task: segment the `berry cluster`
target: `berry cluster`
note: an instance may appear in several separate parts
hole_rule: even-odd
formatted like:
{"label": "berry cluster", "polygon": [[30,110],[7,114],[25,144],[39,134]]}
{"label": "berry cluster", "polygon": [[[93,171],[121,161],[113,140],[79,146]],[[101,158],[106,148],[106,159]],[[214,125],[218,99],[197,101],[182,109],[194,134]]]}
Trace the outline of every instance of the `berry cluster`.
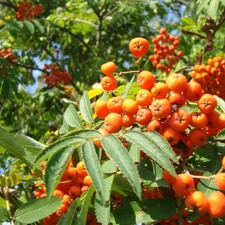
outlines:
{"label": "berry cluster", "polygon": [[154,54],[149,56],[149,60],[151,61],[153,66],[160,70],[164,72],[169,73],[173,67],[179,60],[183,55],[182,51],[177,49],[179,45],[179,37],[168,34],[165,28],[162,28],[160,31],[158,36],[152,39],[152,43],[154,44],[154,48],[153,50]]}
{"label": "berry cluster", "polygon": [[[141,131],[149,131],[153,130],[159,133],[169,143],[176,154],[184,159],[188,157],[194,152],[195,148],[206,144],[210,136],[214,136],[220,131],[225,128],[225,113],[220,113],[216,110],[217,104],[216,98],[211,94],[204,91],[202,85],[194,79],[188,81],[185,75],[178,73],[172,73],[166,77],[165,82],[157,82],[153,73],[147,70],[138,71],[136,82],[139,88],[133,98],[125,98],[112,92],[117,87],[116,72],[116,64],[111,61],[101,65],[101,71],[105,75],[102,79],[101,84],[103,89],[108,92],[107,98],[100,98],[95,102],[94,109],[96,116],[105,123],[99,130],[103,137],[111,133],[124,132],[130,129],[139,127]],[[214,179],[219,191],[213,191],[207,195],[197,189],[196,185],[199,179],[203,178],[202,174],[197,177],[181,169],[176,177],[172,176],[168,171],[164,170],[162,177],[169,184],[175,199],[180,197],[184,207],[182,214],[182,224],[212,224],[211,218],[220,218],[225,216],[225,196],[223,192],[225,189],[225,174],[223,171],[225,168],[225,156],[222,162],[223,169],[217,174],[208,179]],[[131,53],[136,57],[142,57],[147,51],[148,46],[145,39],[141,38],[137,38],[135,44],[129,45]],[[161,198],[163,196],[159,188],[146,187],[142,190],[144,198]],[[173,216],[160,222],[159,224],[178,224],[178,213]],[[189,210],[202,214],[199,218],[192,222],[188,221],[188,216]],[[92,140],[97,147],[102,148],[102,143],[98,140]],[[126,148],[129,144],[121,136],[121,141]],[[196,109],[189,109],[190,103],[196,105]],[[148,157],[140,150],[140,158]],[[209,61],[213,61],[218,62],[218,58]]]}
{"label": "berry cluster", "polygon": [[[212,177],[213,178],[219,190],[213,190],[207,196],[202,192],[196,189],[196,183],[192,175],[188,173],[181,173],[174,177],[167,171],[165,169],[162,176],[165,181],[170,184],[176,196],[178,196],[184,199],[184,204],[187,209],[195,211],[203,215],[192,223],[183,223],[186,224],[212,224],[210,216],[214,218],[220,218],[225,216],[225,196],[223,192],[225,189],[225,172],[222,171],[225,169],[225,156],[224,156],[221,163],[222,165],[221,171]],[[177,217],[176,220],[177,222]],[[167,224],[169,223],[164,223]]]}
{"label": "berry cluster", "polygon": [[45,63],[43,70],[48,71],[48,74],[43,74],[42,76],[44,80],[44,84],[45,83],[48,85],[46,86],[52,87],[56,86],[60,83],[64,82],[65,83],[69,83],[72,78],[70,74],[64,69],[60,68],[55,64],[50,65],[46,64]]}
{"label": "berry cluster", "polygon": [[[11,48],[7,48],[9,49],[1,49],[0,52],[0,58],[5,59],[8,61],[9,65],[8,67],[12,67],[12,65],[10,65],[10,61],[12,61],[16,59],[17,58],[16,55],[14,55]],[[2,75],[2,79],[3,78],[9,73],[5,71],[4,72],[3,66],[0,66],[0,71]]]}
{"label": "berry cluster", "polygon": [[[72,159],[70,159],[57,187],[56,188],[53,193],[53,196],[56,196],[61,198],[62,199],[62,203],[58,210],[44,219],[43,221],[43,225],[56,225],[61,216],[66,213],[70,205],[76,198],[80,197],[83,192],[87,191],[92,183],[92,181],[86,169],[85,168],[84,161],[82,161],[78,162],[76,166],[73,165]],[[43,183],[36,183],[35,185],[35,189],[33,192],[36,198],[45,197],[46,195],[46,188]],[[97,224],[96,218],[91,214],[89,214],[87,219],[87,223],[85,224]],[[43,171],[43,175],[45,171],[45,165],[46,161],[41,164]]]}
{"label": "berry cluster", "polygon": [[32,2],[28,2],[27,0],[22,1],[24,2],[19,2],[17,6],[18,9],[16,13],[16,19],[22,21],[25,19],[31,20],[34,17],[41,14],[43,10],[43,6],[39,4],[35,4],[35,6]]}
{"label": "berry cluster", "polygon": [[194,70],[190,72],[190,76],[197,82],[202,85],[203,90],[205,93],[209,93],[213,95],[216,95],[224,99],[225,97],[225,93],[224,89],[225,83],[225,59],[219,56],[216,56],[213,58],[208,59],[207,65],[203,64],[194,66]]}
{"label": "berry cluster", "polygon": [[[107,100],[98,99],[95,104],[95,112],[98,118],[104,119],[104,134],[111,133],[115,133],[119,131],[123,128],[129,128],[137,124],[147,131],[154,130],[160,133],[170,144],[173,148],[175,152],[187,157],[193,152],[193,146],[201,146],[205,144],[209,136],[215,136],[220,130],[224,128],[224,113],[221,114],[216,111],[217,101],[213,95],[207,93],[203,94],[202,88],[200,84],[192,80],[188,82],[186,77],[180,73],[176,73],[169,75],[166,79],[165,83],[161,82],[156,82],[154,74],[146,70],[142,70],[137,76],[136,82],[140,88],[135,97],[135,99],[125,99],[121,96],[113,96]],[[110,74],[116,69],[114,62],[107,62],[102,69],[106,75],[105,67]],[[181,106],[187,105],[191,102],[194,102],[199,107],[192,113]],[[189,150],[186,152],[176,146],[180,141],[185,143]],[[107,82],[107,89],[105,89],[104,83],[102,83],[103,90],[108,90],[108,86],[113,88],[109,90],[113,90],[114,86],[109,86],[113,83]],[[112,77],[110,78],[116,80],[115,76],[110,75],[103,78]]]}

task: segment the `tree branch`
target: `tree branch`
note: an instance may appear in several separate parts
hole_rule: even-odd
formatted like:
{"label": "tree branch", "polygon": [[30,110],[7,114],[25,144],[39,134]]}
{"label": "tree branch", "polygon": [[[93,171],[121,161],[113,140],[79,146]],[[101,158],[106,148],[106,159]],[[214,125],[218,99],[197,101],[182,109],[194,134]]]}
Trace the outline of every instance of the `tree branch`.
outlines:
{"label": "tree branch", "polygon": [[39,68],[28,65],[22,64],[15,62],[10,62],[11,64],[16,66],[19,67],[26,68],[27,69],[36,70],[40,71],[44,73],[49,73],[47,71]]}
{"label": "tree branch", "polygon": [[73,37],[77,39],[91,52],[92,52],[92,51],[88,45],[81,39],[83,38],[81,38],[77,35],[73,33],[69,30],[66,28],[60,26],[56,24],[55,25],[55,26],[69,34]]}

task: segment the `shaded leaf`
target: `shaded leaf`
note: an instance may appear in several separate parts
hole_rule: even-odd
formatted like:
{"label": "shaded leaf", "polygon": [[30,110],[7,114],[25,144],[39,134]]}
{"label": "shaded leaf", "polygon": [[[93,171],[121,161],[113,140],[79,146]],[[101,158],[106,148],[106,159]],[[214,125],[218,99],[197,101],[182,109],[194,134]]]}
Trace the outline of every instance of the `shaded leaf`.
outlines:
{"label": "shaded leaf", "polygon": [[76,220],[75,225],[86,224],[86,220],[89,206],[91,199],[94,193],[94,187],[92,186],[90,186],[88,190],[85,194],[84,196],[82,194],[82,196],[84,199],[81,206],[80,212]]}
{"label": "shaded leaf", "polygon": [[9,213],[8,213],[7,209],[0,206],[0,221],[1,223],[7,221],[9,217]]}
{"label": "shaded leaf", "polygon": [[95,209],[97,220],[100,223],[104,225],[108,225],[109,224],[110,214],[110,192],[112,184],[114,177],[114,175],[112,175],[104,179],[105,190],[104,197],[108,203],[103,205],[100,198],[99,194],[96,195],[95,202]]}
{"label": "shaded leaf", "polygon": [[65,121],[69,126],[74,127],[81,127],[82,125],[81,119],[80,118],[73,104],[70,104],[66,110],[63,117]]}
{"label": "shaded leaf", "polygon": [[23,149],[21,145],[13,135],[8,132],[0,126],[0,145],[6,149],[12,154],[23,162],[31,168],[32,168],[34,162],[34,158],[33,154],[32,154],[24,149]]}
{"label": "shaded leaf", "polygon": [[98,159],[93,142],[90,140],[83,144],[82,153],[85,164],[85,166],[90,176],[91,176],[92,182],[95,188],[101,199],[103,205],[104,204],[105,204],[106,199],[104,197],[105,190],[104,185],[104,180],[103,173],[101,169],[101,166]]}
{"label": "shaded leaf", "polygon": [[29,201],[25,203],[17,209],[14,215],[14,219],[18,222],[23,223],[32,223],[44,218],[49,215],[56,211],[62,203],[62,199],[59,198],[54,196],[51,196],[50,199],[47,199],[46,197],[34,199]]}
{"label": "shaded leaf", "polygon": [[30,21],[26,20],[24,20],[24,24],[28,31],[29,31],[30,35],[33,35],[34,34],[34,30],[35,30],[34,26]]}
{"label": "shaded leaf", "polygon": [[81,202],[80,198],[76,198],[71,204],[69,208],[66,213],[62,217],[61,215],[62,219],[63,220],[61,220],[56,224],[59,225],[74,225],[76,221],[79,207],[81,206]]}
{"label": "shaded leaf", "polygon": [[165,219],[175,214],[176,212],[176,201],[171,198],[165,197],[163,198],[159,198],[149,199],[141,201],[135,201],[125,204],[124,205],[120,207],[112,213],[110,220],[113,224],[123,224],[123,225],[127,224],[151,223],[157,222],[159,220]]}
{"label": "shaded leaf", "polygon": [[[215,179],[200,179],[199,183],[198,181],[197,189],[202,192],[208,197],[211,193],[215,191],[219,191],[219,190],[214,180]],[[213,175],[212,173],[208,172],[207,172],[202,175],[204,176],[209,176]]]}
{"label": "shaded leaf", "polygon": [[44,26],[42,26],[42,24],[37,20],[36,19],[32,19],[32,21],[38,29],[41,34],[45,33],[44,32]]}
{"label": "shaded leaf", "polygon": [[157,142],[150,137],[148,136],[150,135],[143,134],[137,131],[128,131],[125,135],[128,141],[132,143],[142,150],[149,156],[157,163],[163,168],[167,170],[172,174],[175,176],[176,176],[176,172],[168,157],[165,153],[167,150],[169,153],[170,149],[166,147],[166,149],[162,149],[162,147],[166,146],[165,142],[165,140],[161,140],[163,141],[161,142]]}
{"label": "shaded leaf", "polygon": [[91,123],[93,123],[94,122],[92,117],[93,113],[93,109],[92,111],[90,100],[87,92],[85,91],[82,96],[80,100],[79,108],[82,116],[85,121]]}
{"label": "shaded leaf", "polygon": [[51,155],[47,162],[46,168],[45,171],[44,181],[47,189],[47,196],[50,197],[55,189],[68,163],[70,156],[71,156],[74,149],[74,146],[67,146],[69,147],[62,148],[58,150],[58,151]]}
{"label": "shaded leaf", "polygon": [[104,150],[107,152],[110,158],[121,171],[128,179],[128,180],[133,187],[133,189],[138,197],[141,198],[141,189],[139,181],[139,175],[137,169],[134,164],[132,159],[129,154],[127,150],[118,139],[114,135],[108,134],[102,141]]}

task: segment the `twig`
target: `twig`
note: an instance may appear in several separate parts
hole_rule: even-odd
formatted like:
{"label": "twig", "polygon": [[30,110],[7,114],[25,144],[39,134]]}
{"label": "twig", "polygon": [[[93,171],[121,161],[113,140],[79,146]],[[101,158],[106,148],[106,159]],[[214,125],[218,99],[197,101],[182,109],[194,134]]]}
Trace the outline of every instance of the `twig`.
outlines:
{"label": "twig", "polygon": [[11,64],[16,66],[28,69],[42,71],[40,72],[47,73],[49,73],[47,71],[39,68],[28,65],[22,64],[20,64],[16,62],[10,62]]}
{"label": "twig", "polygon": [[73,33],[69,30],[68,29],[55,24],[55,26],[64,31],[71,35],[73,37],[77,39],[91,52],[92,52],[92,51],[88,45],[83,41],[81,37]]}

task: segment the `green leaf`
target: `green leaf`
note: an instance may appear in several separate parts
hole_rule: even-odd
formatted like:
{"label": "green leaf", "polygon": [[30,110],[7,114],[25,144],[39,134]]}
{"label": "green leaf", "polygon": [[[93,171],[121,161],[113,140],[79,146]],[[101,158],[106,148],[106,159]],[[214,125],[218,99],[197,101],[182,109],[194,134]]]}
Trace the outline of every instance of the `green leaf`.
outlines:
{"label": "green leaf", "polygon": [[0,221],[1,223],[4,222],[9,219],[9,214],[7,210],[7,209],[0,206]]}
{"label": "green leaf", "polygon": [[86,224],[86,219],[88,211],[89,206],[91,201],[91,199],[94,193],[94,187],[92,186],[90,186],[88,190],[85,194],[84,196],[82,195],[81,197],[84,197],[84,201],[82,203],[81,207],[80,212],[76,220],[75,225]]}
{"label": "green leaf", "polygon": [[209,7],[207,8],[207,12],[210,17],[214,20],[217,15],[218,11],[219,4],[220,0],[211,0],[209,4]]}
{"label": "green leaf", "polygon": [[34,161],[34,156],[29,152],[22,148],[22,147],[18,141],[15,137],[0,126],[0,146],[2,146],[4,148],[27,165],[31,168],[32,168]]}
{"label": "green leaf", "polygon": [[219,132],[216,136],[216,140],[224,141],[225,139],[225,129],[224,129],[220,131]]}
{"label": "green leaf", "polygon": [[163,198],[159,198],[149,199],[141,201],[135,201],[125,204],[114,211],[110,219],[110,222],[114,224],[135,224],[150,223],[154,223],[158,221],[158,220],[162,220],[167,218],[175,214],[176,212],[176,201],[172,198],[165,197]]}
{"label": "green leaf", "polygon": [[[149,156],[157,163],[162,167],[167,170],[172,174],[175,176],[176,176],[176,172],[174,168],[167,155],[169,153],[165,154],[165,152],[170,152],[170,149],[166,147],[166,144],[162,142],[165,142],[165,140],[163,140],[160,142],[158,142],[148,135],[141,133],[137,131],[128,131],[125,135],[125,136],[129,142],[133,143],[135,145],[141,150],[142,150]],[[162,150],[162,146],[167,148]]]}
{"label": "green leaf", "polygon": [[93,120],[92,114],[93,116],[93,110],[92,110],[90,101],[87,91],[85,91],[82,96],[80,100],[79,108],[82,116],[85,121],[91,123],[95,122]]}
{"label": "green leaf", "polygon": [[128,179],[128,180],[132,186],[137,196],[141,199],[141,187],[139,181],[139,175],[137,169],[134,164],[134,163],[127,150],[118,139],[114,135],[108,134],[102,141],[104,150],[107,152],[110,158],[121,171]]}
{"label": "green leaf", "polygon": [[60,216],[64,218],[59,222],[58,221],[57,225],[74,225],[76,221],[79,207],[81,206],[81,202],[80,198],[76,198],[71,204],[69,208],[66,213],[62,216]]}
{"label": "green leaf", "polygon": [[210,0],[203,0],[205,1],[200,1],[200,4],[198,4],[197,9],[196,13],[197,11],[197,16],[205,7],[207,10],[208,6],[208,2],[209,4]]}
{"label": "green leaf", "polygon": [[104,225],[108,225],[109,224],[110,214],[110,192],[112,184],[114,177],[114,175],[112,175],[104,179],[105,187],[105,191],[104,195],[106,200],[107,200],[107,204],[103,205],[100,198],[99,194],[96,195],[95,202],[95,209],[97,220],[100,223]]}
{"label": "green leaf", "polygon": [[116,171],[116,167],[113,163],[112,160],[107,160],[103,162],[102,167],[103,173],[110,174],[117,172]]}
{"label": "green leaf", "polygon": [[127,84],[123,93],[122,97],[125,99],[126,99],[132,84],[133,84],[134,80],[136,76],[134,75],[131,79]]}
{"label": "green leaf", "polygon": [[64,118],[63,121],[62,125],[59,129],[59,134],[63,134],[68,132],[69,131],[69,127]]}
{"label": "green leaf", "polygon": [[44,26],[42,26],[42,25],[38,20],[34,19],[32,20],[35,26],[37,27],[41,34],[45,33],[44,32]]}
{"label": "green leaf", "polygon": [[30,35],[33,35],[35,30],[34,26],[30,21],[26,20],[24,20],[24,24],[28,31],[29,31]]}
{"label": "green leaf", "polygon": [[64,114],[64,119],[67,124],[72,127],[81,127],[82,125],[81,119],[80,118],[73,104],[70,104],[66,110]]}
{"label": "green leaf", "polygon": [[38,153],[47,146],[43,144],[28,136],[23,135],[19,135],[17,136],[16,137],[16,138],[23,148],[33,153],[33,154],[37,154]]}
{"label": "green leaf", "polygon": [[[214,180],[215,179],[200,179],[199,183],[198,181],[197,189],[205,194],[206,197],[208,197],[211,193],[215,191],[219,191],[219,190]],[[202,175],[204,176],[212,176],[213,174],[209,172],[207,172]]]}
{"label": "green leaf", "polygon": [[56,152],[60,149],[64,148],[68,146],[74,145],[78,146],[83,144],[85,141],[85,139],[80,137],[68,137],[63,139],[62,139],[55,142],[50,145],[41,151],[37,156],[35,161],[34,168],[38,166],[41,162],[47,159],[50,155],[55,153]]}
{"label": "green leaf", "polygon": [[159,146],[161,150],[162,151],[166,154],[168,158],[169,158],[174,162],[178,164],[179,164],[177,157],[170,145],[160,134],[154,131],[149,131],[151,132],[144,132],[144,134],[148,136],[155,144],[160,143],[160,146]]}
{"label": "green leaf", "polygon": [[20,32],[21,34],[21,29],[23,26],[24,25],[20,22],[11,20],[6,22],[8,22],[8,30],[11,35],[15,38],[17,37]]}
{"label": "green leaf", "polygon": [[188,17],[182,17],[181,20],[185,22],[187,24],[194,26],[195,24],[192,18]]}
{"label": "green leaf", "polygon": [[101,198],[102,204],[105,204],[106,199],[104,197],[105,188],[104,185],[104,180],[103,173],[101,169],[101,166],[98,159],[93,142],[90,140],[89,140],[83,145],[82,152],[83,157],[85,164],[85,166],[90,176],[91,176],[92,182],[97,192]]}
{"label": "green leaf", "polygon": [[147,185],[152,187],[163,186],[160,182],[161,182],[162,174],[162,170],[155,162],[151,160],[147,157],[145,157],[145,158],[141,160],[137,167],[140,175],[140,177],[143,181],[144,186],[146,186]]}
{"label": "green leaf", "polygon": [[62,199],[59,198],[52,195],[50,199],[44,198],[46,197],[34,199],[29,201],[25,203],[17,209],[14,215],[14,219],[18,222],[27,224],[28,223],[32,223],[44,218],[49,215],[56,211],[62,203]]}
{"label": "green leaf", "polygon": [[102,138],[102,134],[97,130],[91,129],[83,129],[81,130],[73,131],[68,133],[69,136],[77,136],[87,139],[98,138]]}
{"label": "green leaf", "polygon": [[136,197],[136,194],[135,194],[131,185],[126,178],[121,175],[116,175],[113,182],[112,187],[112,191],[116,192],[122,194],[120,195],[129,196]]}
{"label": "green leaf", "polygon": [[213,95],[216,99],[217,100],[217,104],[224,113],[225,111],[225,101],[221,98],[215,95]]}
{"label": "green leaf", "polygon": [[64,172],[69,160],[70,156],[71,156],[74,149],[74,146],[67,146],[69,147],[62,148],[58,150],[58,151],[51,155],[47,162],[45,173],[44,180],[47,190],[47,196],[50,197],[58,184],[60,179]]}
{"label": "green leaf", "polygon": [[224,7],[225,5],[225,0],[220,0],[220,1],[223,5]]}

